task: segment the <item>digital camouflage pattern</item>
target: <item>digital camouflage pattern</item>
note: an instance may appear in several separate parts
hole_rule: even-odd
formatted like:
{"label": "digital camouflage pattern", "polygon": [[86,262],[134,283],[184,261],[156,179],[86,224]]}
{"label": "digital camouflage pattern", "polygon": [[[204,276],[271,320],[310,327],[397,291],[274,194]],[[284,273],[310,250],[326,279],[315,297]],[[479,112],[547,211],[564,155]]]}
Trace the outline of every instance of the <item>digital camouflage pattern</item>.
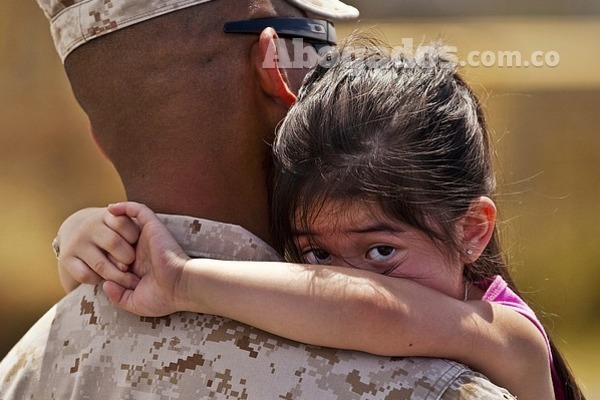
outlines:
{"label": "digital camouflage pattern", "polygon": [[[50,21],[51,33],[58,53],[63,62],[69,53],[79,46],[95,38],[114,31],[164,14],[207,2],[212,0],[67,0],[36,0]],[[357,9],[347,5],[338,0],[286,0],[299,8],[327,18],[341,19],[358,17],[359,13]]]}
{"label": "digital camouflage pattern", "polygon": [[[377,357],[363,353],[322,348],[296,343],[230,320],[214,316],[190,313],[179,313],[159,318],[139,317],[112,306],[98,286],[82,285],[58,303],[29,331],[0,364],[0,398],[4,400],[69,399],[320,399],[514,399],[507,392],[494,386],[484,377],[453,361],[427,358],[395,358]],[[209,256],[222,259],[278,260],[278,254],[258,238],[240,227],[193,218],[162,215],[161,219],[191,256]]]}

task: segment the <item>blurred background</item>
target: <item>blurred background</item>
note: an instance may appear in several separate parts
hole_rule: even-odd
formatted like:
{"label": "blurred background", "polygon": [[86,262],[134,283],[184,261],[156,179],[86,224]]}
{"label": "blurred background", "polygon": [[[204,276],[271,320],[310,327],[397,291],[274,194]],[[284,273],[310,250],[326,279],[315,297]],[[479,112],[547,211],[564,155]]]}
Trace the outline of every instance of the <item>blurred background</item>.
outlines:
{"label": "blurred background", "polygon": [[[340,37],[359,27],[372,28],[394,46],[409,38],[416,44],[442,38],[456,48],[455,56],[466,64],[462,71],[484,100],[497,146],[503,240],[518,282],[570,363],[589,398],[600,398],[600,251],[600,134],[597,129],[600,117],[600,3],[594,0],[580,1],[536,0],[522,1],[412,0],[347,0],[362,10],[360,22],[337,24]],[[74,100],[59,59],[54,50],[45,18],[33,0],[3,0],[0,4],[0,260],[0,359],[47,309],[62,296],[50,243],[61,221],[76,209],[93,205],[104,205],[124,198],[122,187],[109,162],[99,154],[89,134],[87,119]],[[521,54],[521,66],[502,64],[501,53],[509,51]]]}

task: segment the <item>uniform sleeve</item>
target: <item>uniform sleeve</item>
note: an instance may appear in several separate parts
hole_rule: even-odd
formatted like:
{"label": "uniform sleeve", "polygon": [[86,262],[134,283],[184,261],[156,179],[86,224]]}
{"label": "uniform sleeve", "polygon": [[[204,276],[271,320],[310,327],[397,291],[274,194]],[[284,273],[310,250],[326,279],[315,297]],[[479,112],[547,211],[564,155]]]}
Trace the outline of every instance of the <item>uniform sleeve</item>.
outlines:
{"label": "uniform sleeve", "polygon": [[42,365],[45,353],[45,347],[57,307],[53,307],[30,328],[30,329],[11,350],[0,363],[0,399],[26,399],[30,397],[29,394],[33,393],[41,380],[41,375]]}
{"label": "uniform sleeve", "polygon": [[504,400],[516,400],[516,398],[505,389],[499,387],[490,382],[486,377],[478,373],[471,371],[466,371],[454,380],[448,389],[443,394],[439,399],[448,400],[459,400],[470,399],[495,400],[499,399]]}
{"label": "uniform sleeve", "polygon": [[220,399],[317,399],[322,400],[353,399],[511,399],[506,393],[461,364],[447,360],[428,358],[395,358],[377,357],[364,353],[308,346],[281,338],[231,320],[203,314],[179,313],[159,318],[141,318],[113,307],[98,287],[82,285],[62,300],[32,328],[0,364],[0,396],[3,400],[84,398],[89,399],[133,399],[156,400],[201,398]]}

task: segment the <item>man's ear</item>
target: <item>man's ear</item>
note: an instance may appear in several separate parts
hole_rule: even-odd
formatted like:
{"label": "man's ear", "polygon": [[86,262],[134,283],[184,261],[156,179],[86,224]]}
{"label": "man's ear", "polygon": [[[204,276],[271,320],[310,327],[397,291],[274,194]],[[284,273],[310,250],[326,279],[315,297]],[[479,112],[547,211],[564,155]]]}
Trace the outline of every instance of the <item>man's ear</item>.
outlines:
{"label": "man's ear", "polygon": [[[259,84],[266,95],[278,102],[282,102],[287,109],[296,101],[296,97],[290,89],[289,82],[284,70],[280,69],[280,57],[279,50],[276,44],[278,37],[275,31],[271,28],[267,28],[260,33],[258,45],[253,48],[253,56],[255,69],[257,73]],[[290,60],[287,54],[281,54],[284,60]]]}
{"label": "man's ear", "polygon": [[490,240],[494,231],[497,211],[494,203],[489,197],[482,196],[472,202],[466,214],[460,219],[458,224],[459,234],[462,238],[463,251],[462,254],[462,261],[466,264],[472,263],[478,259],[484,251]]}

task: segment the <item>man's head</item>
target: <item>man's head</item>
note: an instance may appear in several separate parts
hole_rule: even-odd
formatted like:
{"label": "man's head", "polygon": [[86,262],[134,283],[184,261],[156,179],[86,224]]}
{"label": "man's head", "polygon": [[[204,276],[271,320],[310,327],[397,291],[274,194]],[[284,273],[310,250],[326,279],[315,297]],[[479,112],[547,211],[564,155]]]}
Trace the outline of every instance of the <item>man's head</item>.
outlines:
{"label": "man's head", "polygon": [[[306,71],[301,69],[265,68],[263,62],[275,44],[275,31],[267,28],[259,34],[230,34],[223,31],[226,22],[273,17],[355,17],[358,11],[335,0],[126,0],[37,0],[51,20],[55,42],[64,62],[75,96],[88,115],[97,140],[115,166],[123,181],[129,199],[147,203],[157,211],[191,214],[240,224],[265,237],[267,197],[264,193],[268,174],[269,146],[276,126],[294,100],[294,95]],[[263,222],[265,227],[252,229]]]}
{"label": "man's head", "polygon": [[[90,40],[158,16],[214,0],[131,0],[127,1],[113,0],[36,0],[51,23],[51,29],[57,50],[63,61],[70,52]],[[329,19],[347,19],[356,18],[359,14],[357,9],[347,5],[338,0],[285,0],[306,13]],[[248,5],[254,8],[260,7],[260,0]]]}

